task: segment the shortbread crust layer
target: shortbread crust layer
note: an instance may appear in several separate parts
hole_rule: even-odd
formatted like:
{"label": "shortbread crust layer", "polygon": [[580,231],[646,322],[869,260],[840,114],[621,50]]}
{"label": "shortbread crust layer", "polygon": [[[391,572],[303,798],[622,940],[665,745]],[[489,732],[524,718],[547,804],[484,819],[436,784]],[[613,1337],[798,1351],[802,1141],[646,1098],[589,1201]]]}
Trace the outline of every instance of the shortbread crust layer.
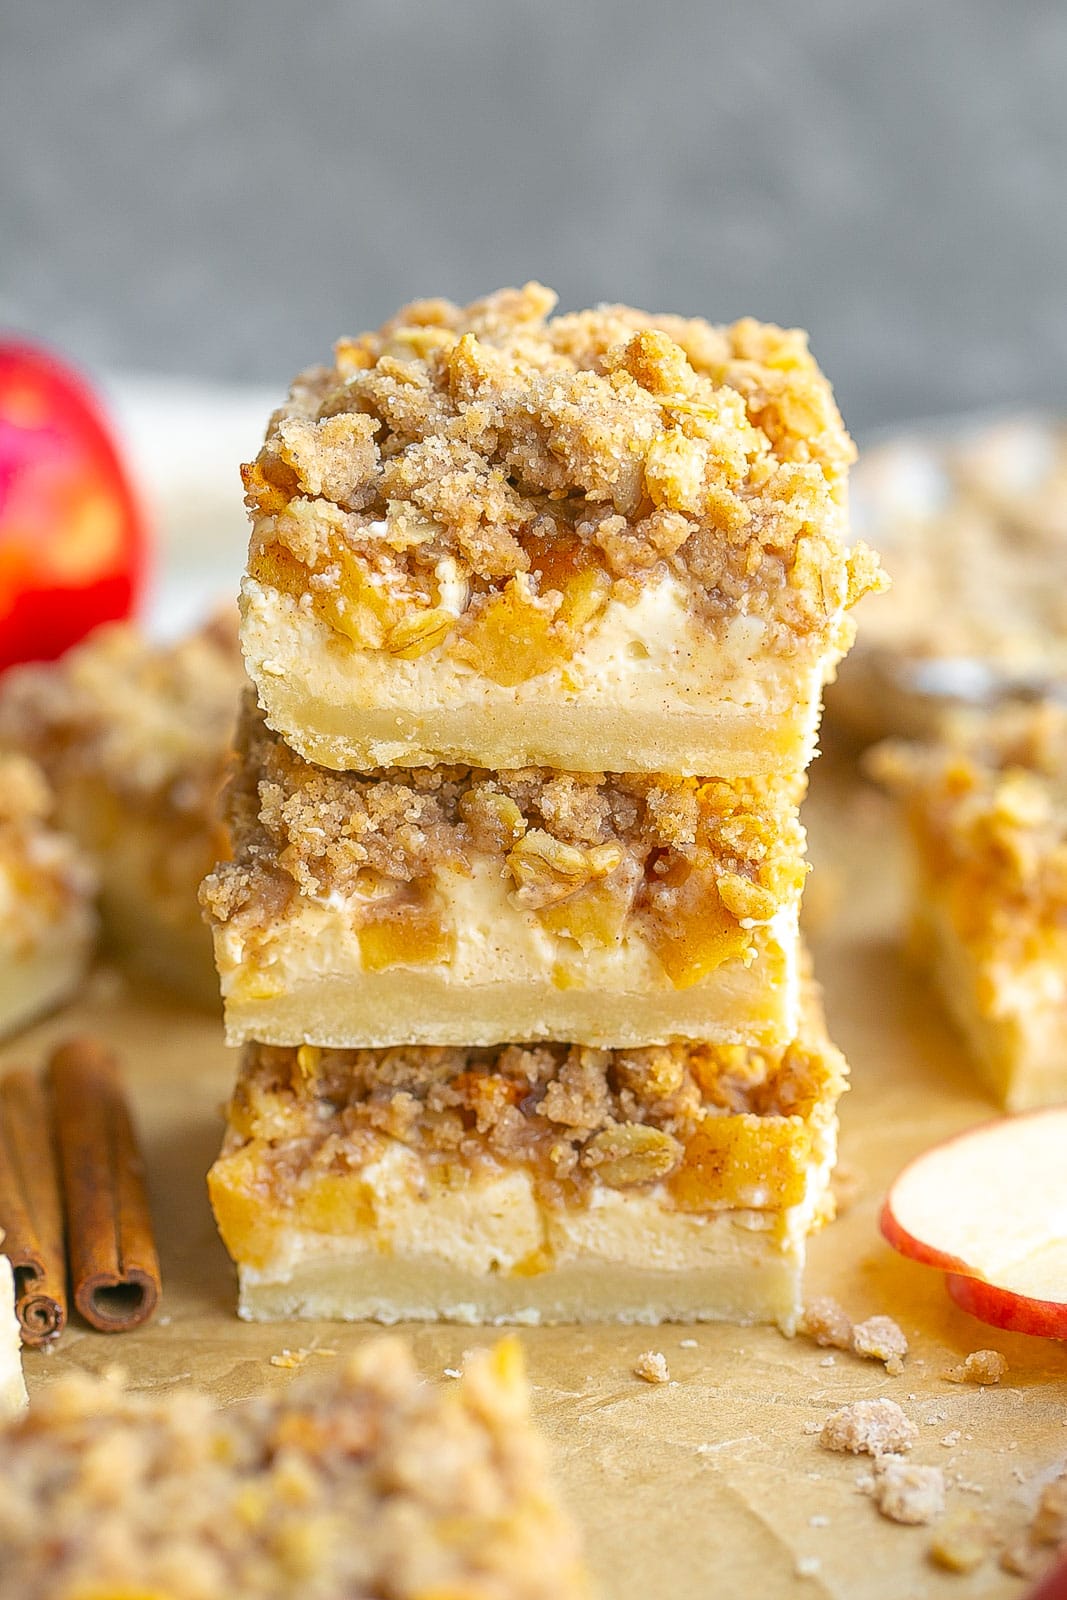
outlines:
{"label": "shortbread crust layer", "polygon": [[535,764],[567,768],[748,774],[802,770],[814,745],[820,689],[853,638],[847,608],[882,579],[870,552],[846,549],[846,477],[854,449],[802,335],[746,321],[727,329],[618,307],[553,318],[551,292],[531,284],[462,309],[437,300],[408,306],[380,331],[338,344],[334,365],[301,375],[244,478],[254,527],[242,597],[242,647],[269,721],[305,757],[342,770],[456,761],[490,767]]}
{"label": "shortbread crust layer", "polygon": [[796,1032],[799,1000],[797,906],[805,872],[797,786],[769,780],[723,782],[652,775],[569,773],[548,769],[387,769],[367,775],[337,774],[306,763],[268,729],[247,701],[239,734],[239,763],[228,792],[227,811],[236,856],[206,880],[201,896],[212,920],[230,1041],[372,1047],[397,1043],[493,1044],[517,1038],[557,1038],[615,1047],[683,1037],[756,1044],[784,1043]]}
{"label": "shortbread crust layer", "polygon": [[217,984],[197,902],[199,882],[227,847],[215,813],[224,775],[237,703],[245,678],[237,645],[235,620],[219,619],[172,645],[156,646],[127,624],[105,626],[57,663],[31,665],[9,671],[0,690],[0,744],[29,752],[45,771],[55,792],[57,819],[92,859],[99,879],[101,919],[106,942],[124,962],[201,1003],[217,1004]]}
{"label": "shortbread crust layer", "polygon": [[468,1357],[452,1382],[422,1383],[403,1341],[379,1338],[260,1399],[221,1408],[189,1385],[147,1392],[77,1373],[59,1377],[36,1396],[32,1413],[0,1432],[4,1490],[0,1505],[0,1594],[20,1600],[337,1600],[386,1595],[392,1600],[590,1600],[577,1531],[554,1494],[544,1442],[532,1426],[520,1345],[512,1338]]}
{"label": "shortbread crust layer", "polygon": [[772,1320],[790,1327],[798,1309],[805,1237],[829,1212],[828,1184],[836,1147],[836,1103],[844,1084],[845,1066],[811,1016],[809,1041],[770,1052],[702,1045],[608,1052],[567,1045],[335,1051],[248,1046],[231,1108],[226,1144],[208,1179],[217,1222],[240,1271],[244,1314],[504,1321]]}
{"label": "shortbread crust layer", "polygon": [[914,858],[913,945],[967,1042],[975,1064],[998,1102],[1013,1112],[1067,1100],[1067,742],[1067,712],[1050,703],[954,722],[944,743],[931,746],[884,745],[875,752],[870,763],[877,776],[901,796]]}

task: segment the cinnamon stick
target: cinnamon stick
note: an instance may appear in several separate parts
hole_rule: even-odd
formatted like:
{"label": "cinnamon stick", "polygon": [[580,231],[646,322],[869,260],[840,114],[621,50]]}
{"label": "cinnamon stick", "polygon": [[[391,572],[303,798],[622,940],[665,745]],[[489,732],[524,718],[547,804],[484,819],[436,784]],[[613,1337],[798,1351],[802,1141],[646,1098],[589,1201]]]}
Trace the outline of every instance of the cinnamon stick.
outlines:
{"label": "cinnamon stick", "polygon": [[17,1069],[0,1078],[0,1235],[4,1236],[3,1248],[11,1262],[15,1281],[16,1309],[24,1344],[40,1346],[57,1337],[67,1321],[67,1270],[63,1231],[63,1212],[47,1098],[37,1078],[29,1071]]}
{"label": "cinnamon stick", "polygon": [[102,1332],[123,1332],[138,1326],[154,1314],[160,1295],[160,1272],[147,1198],[143,1163],[114,1056],[93,1038],[81,1037],[64,1042],[53,1054],[49,1066],[53,1098],[56,1139],[66,1215],[70,1271],[75,1306],[90,1325]]}

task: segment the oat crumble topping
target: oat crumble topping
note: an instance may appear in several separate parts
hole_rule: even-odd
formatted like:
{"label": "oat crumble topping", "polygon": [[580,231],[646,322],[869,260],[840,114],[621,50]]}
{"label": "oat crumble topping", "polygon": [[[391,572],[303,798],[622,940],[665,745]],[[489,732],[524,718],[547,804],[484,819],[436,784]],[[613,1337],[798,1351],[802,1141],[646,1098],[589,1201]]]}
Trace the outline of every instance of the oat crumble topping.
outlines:
{"label": "oat crumble topping", "polygon": [[391,1139],[398,1140],[449,1172],[526,1165],[545,1200],[575,1202],[598,1185],[623,1189],[663,1183],[679,1209],[704,1209],[711,1199],[773,1206],[799,1199],[805,1188],[813,1125],[829,1114],[844,1083],[844,1062],[822,1038],[816,1043],[763,1052],[743,1048],[675,1045],[616,1051],[552,1043],[475,1048],[421,1046],[359,1051],[246,1045],[240,1078],[230,1107],[228,1136],[222,1159],[254,1151],[255,1182],[269,1191],[270,1203],[297,1198],[322,1179],[358,1173]]}
{"label": "oat crumble topping", "polygon": [[563,662],[610,598],[633,601],[651,573],[680,581],[692,610],[710,620],[742,612],[768,619],[784,638],[832,636],[839,610],[883,581],[872,553],[842,547],[846,478],[855,451],[803,335],[746,320],[727,328],[615,306],[553,318],[554,294],[534,283],[461,308],[442,300],[416,301],[379,330],[337,344],[334,365],[304,372],[271,422],[265,444],[243,476],[253,523],[249,575],[297,597],[331,626],[336,639],[410,660],[439,647],[500,683],[515,684]]}
{"label": "oat crumble topping", "polygon": [[499,771],[453,766],[383,769],[370,774],[336,773],[307,763],[267,728],[251,697],[247,695],[238,731],[239,756],[224,802],[236,855],[203,883],[202,904],[215,922],[238,922],[246,937],[271,928],[297,897],[348,896],[350,913],[375,919],[409,916],[414,902],[433,916],[435,872],[445,868],[467,875],[476,862],[487,862],[509,886],[515,903],[536,913],[545,926],[587,948],[615,943],[630,922],[652,943],[673,980],[683,986],[714,958],[752,958],[756,929],[799,895],[806,870],[796,782],[700,780],[635,774],[572,774],[544,767]]}
{"label": "oat crumble topping", "polygon": [[[31,951],[43,933],[63,920],[72,909],[89,901],[95,889],[95,876],[73,841],[53,827],[54,800],[44,773],[27,756],[0,751],[0,930],[9,949]],[[83,938],[88,932],[88,925],[78,935]]]}
{"label": "oat crumble topping", "polygon": [[31,1410],[4,1432],[0,1445],[0,1591],[23,1600],[52,1600],[56,1595],[166,1595],[169,1600],[293,1600],[325,1600],[388,1595],[391,1600],[427,1600],[431,1593],[480,1600],[556,1600],[587,1595],[575,1534],[548,1490],[543,1446],[530,1426],[520,1358],[513,1342],[473,1359],[462,1382],[442,1390],[421,1384],[400,1341],[375,1341],[316,1383],[300,1380],[274,1397],[219,1411],[205,1396],[184,1388],[161,1394],[124,1392],[117,1384],[70,1375],[39,1393]]}

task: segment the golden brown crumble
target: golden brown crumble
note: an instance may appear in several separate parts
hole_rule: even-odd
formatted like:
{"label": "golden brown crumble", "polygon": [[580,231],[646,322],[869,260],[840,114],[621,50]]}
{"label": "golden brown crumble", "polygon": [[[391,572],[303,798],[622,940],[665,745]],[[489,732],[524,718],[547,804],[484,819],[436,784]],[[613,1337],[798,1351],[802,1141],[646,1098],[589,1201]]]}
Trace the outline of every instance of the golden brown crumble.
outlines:
{"label": "golden brown crumble", "polygon": [[884,1315],[875,1315],[853,1326],[851,1337],[851,1350],[862,1357],[883,1362],[890,1376],[899,1376],[904,1370],[904,1360],[908,1352],[908,1342],[903,1332],[894,1320]]}
{"label": "golden brown crumble", "polygon": [[[271,928],[296,896],[346,896],[352,916],[410,918],[413,901],[432,915],[435,872],[447,868],[466,875],[479,860],[507,883],[516,904],[536,913],[547,928],[586,947],[613,944],[631,917],[659,955],[673,981],[684,986],[727,957],[750,958],[758,927],[798,897],[806,870],[796,782],[767,779],[722,781],[634,774],[574,774],[541,767],[502,771],[450,766],[384,769],[370,774],[336,773],[305,762],[268,728],[248,696],[238,731],[239,757],[224,801],[236,856],[207,877],[200,897],[211,918],[220,923],[238,921],[246,934]],[[412,956],[401,940],[396,956]]]}
{"label": "golden brown crumble", "polygon": [[872,1495],[879,1512],[889,1520],[906,1525],[927,1525],[943,1513],[945,1505],[945,1483],[943,1471],[938,1467],[913,1464],[891,1455],[879,1455],[874,1463]]}
{"label": "golden brown crumble", "polygon": [[[0,929],[7,951],[32,950],[43,932],[63,920],[72,909],[89,901],[95,891],[95,875],[73,841],[53,827],[54,800],[41,768],[23,754],[0,751]],[[79,923],[77,939],[84,940],[89,932],[89,922]]]}
{"label": "golden brown crumble", "polygon": [[980,1385],[993,1385],[999,1383],[1008,1370],[1007,1361],[1001,1353],[990,1349],[981,1349],[968,1354],[962,1363],[947,1371],[942,1376],[948,1381],[961,1384],[970,1383]]}
{"label": "golden brown crumble", "polygon": [[1032,1578],[1036,1577],[1051,1565],[1056,1555],[1067,1548],[1067,1471],[1062,1471],[1044,1486],[1029,1525],[1024,1534],[1004,1551],[1001,1558],[1001,1567],[1012,1573]]}
{"label": "golden brown crumble", "polygon": [[945,743],[929,746],[886,743],[871,754],[870,768],[879,781],[900,797],[923,874],[943,893],[953,926],[979,962],[1026,962],[1042,955],[1067,956],[1067,710],[1049,703],[975,724],[962,722]]}
{"label": "golden brown crumble", "polygon": [[855,452],[803,335],[745,320],[729,328],[615,307],[551,318],[555,296],[530,283],[461,309],[441,299],[410,304],[380,330],[338,343],[333,366],[303,373],[270,424],[264,448],[243,475],[254,526],[248,567],[251,577],[303,598],[343,639],[408,660],[440,646],[500,683],[516,684],[568,659],[584,629],[613,597],[632,602],[653,571],[682,581],[692,609],[711,617],[743,611],[776,621],[786,635],[832,636],[839,610],[882,582],[871,552],[843,548],[846,475]]}
{"label": "golden brown crumble", "polygon": [[805,1305],[798,1327],[799,1332],[820,1347],[847,1350],[851,1347],[852,1321],[847,1312],[832,1297],[817,1297]]}
{"label": "golden brown crumble", "polygon": [[211,816],[224,770],[237,700],[244,677],[237,643],[236,618],[226,614],[169,647],[153,645],[128,623],[103,626],[57,663],[34,664],[9,670],[0,686],[0,745],[23,750],[38,761],[59,793],[78,780],[94,779],[129,803],[162,811],[174,819],[195,817],[202,827]]}
{"label": "golden brown crumble", "polygon": [[634,1365],[633,1371],[635,1376],[644,1381],[653,1385],[666,1384],[671,1380],[667,1359],[661,1351],[649,1350],[640,1354]]}
{"label": "golden brown crumble", "polygon": [[866,1453],[875,1457],[907,1451],[918,1440],[918,1430],[895,1401],[879,1398],[854,1402],[831,1414],[826,1420],[821,1431],[820,1442],[827,1449],[855,1454]]}
{"label": "golden brown crumble", "polygon": [[965,1574],[973,1571],[988,1558],[995,1540],[995,1532],[987,1517],[969,1506],[953,1512],[940,1523],[931,1541],[929,1555],[932,1562],[946,1571]]}
{"label": "golden brown crumble", "polygon": [[253,1155],[256,1184],[265,1184],[273,1203],[294,1199],[324,1178],[357,1174],[393,1138],[441,1167],[502,1169],[524,1164],[547,1199],[578,1199],[597,1187],[628,1188],[663,1183],[680,1209],[704,1209],[711,1199],[776,1206],[799,1199],[804,1193],[815,1127],[830,1115],[844,1083],[844,1062],[821,1035],[821,1024],[809,1043],[766,1052],[731,1047],[671,1045],[612,1051],[560,1044],[339,1050],[248,1045],[229,1114],[229,1133],[224,1157]]}
{"label": "golden brown crumble", "polygon": [[574,1600],[588,1593],[574,1531],[548,1488],[544,1448],[531,1427],[518,1346],[511,1340],[472,1359],[461,1382],[440,1390],[421,1384],[405,1346],[392,1339],[367,1344],[328,1377],[297,1382],[274,1397],[221,1411],[189,1388],[156,1394],[125,1392],[116,1384],[71,1375],[40,1392],[31,1411],[7,1428],[0,1441],[0,1594],[20,1600],[53,1600],[57,1596],[167,1596],[169,1600],[293,1600],[389,1595],[390,1600],[427,1600],[431,1594],[477,1600]]}

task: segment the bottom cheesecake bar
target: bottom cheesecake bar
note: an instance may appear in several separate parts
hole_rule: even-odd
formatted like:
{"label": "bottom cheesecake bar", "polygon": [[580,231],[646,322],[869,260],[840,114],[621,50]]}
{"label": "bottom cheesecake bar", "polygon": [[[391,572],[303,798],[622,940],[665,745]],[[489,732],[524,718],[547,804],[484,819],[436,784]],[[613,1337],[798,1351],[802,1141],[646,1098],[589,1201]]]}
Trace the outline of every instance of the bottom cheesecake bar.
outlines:
{"label": "bottom cheesecake bar", "polygon": [[0,1420],[23,1408],[27,1397],[22,1373],[19,1326],[15,1311],[15,1289],[11,1264],[7,1257],[0,1253]]}
{"label": "bottom cheesecake bar", "polygon": [[1067,711],[1051,703],[956,720],[939,743],[928,745],[884,744],[870,757],[871,772],[901,799],[914,861],[911,943],[916,960],[927,970],[990,1092],[1007,1111],[1019,1112],[1067,1100]]}
{"label": "bottom cheesecake bar", "polygon": [[774,1322],[790,1332],[799,1313],[806,1238],[831,1212],[829,1178],[836,1152],[836,1106],[848,1069],[826,1037],[816,994],[809,989],[803,1035],[782,1050],[676,1044],[614,1051],[557,1044],[513,1045],[489,1049],[430,1047],[357,1050],[247,1046],[225,1142],[208,1180],[216,1219],[239,1271],[241,1315],[251,1319],[299,1317],[384,1321],[448,1320],[472,1323],[727,1321]]}
{"label": "bottom cheesecake bar", "polygon": [[40,1393],[29,1416],[0,1431],[0,1600],[326,1600],[378,1596],[411,1600],[586,1600],[590,1592],[575,1530],[551,1491],[543,1444],[531,1425],[520,1351],[512,1339],[471,1358],[460,1381],[439,1389],[420,1383],[407,1350],[399,1340],[377,1340],[314,1383],[298,1381],[275,1397],[219,1411],[206,1396],[184,1387],[162,1395],[124,1392],[118,1383],[68,1375]]}

